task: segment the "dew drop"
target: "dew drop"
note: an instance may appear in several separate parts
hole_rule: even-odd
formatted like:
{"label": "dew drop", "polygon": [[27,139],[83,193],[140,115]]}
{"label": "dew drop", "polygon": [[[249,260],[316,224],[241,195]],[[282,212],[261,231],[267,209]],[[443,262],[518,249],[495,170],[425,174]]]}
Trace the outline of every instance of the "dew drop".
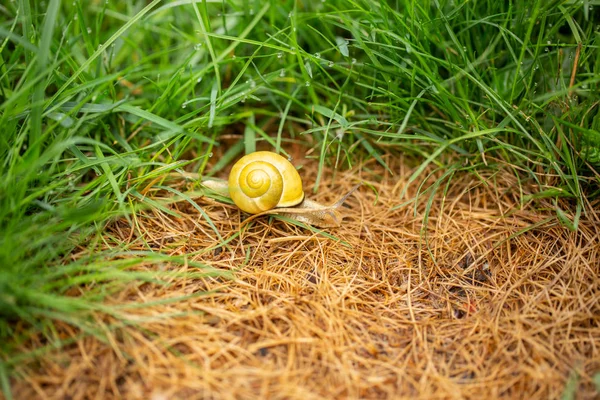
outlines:
{"label": "dew drop", "polygon": [[200,43],[198,43],[194,45],[194,49],[197,51],[201,50],[202,48],[202,44]]}
{"label": "dew drop", "polygon": [[210,152],[208,155],[209,158],[213,157],[213,152]]}
{"label": "dew drop", "polygon": [[280,52],[277,54],[277,58],[280,59],[283,57],[283,52]]}
{"label": "dew drop", "polygon": [[200,83],[202,81],[203,77],[198,77],[196,81],[198,83]]}
{"label": "dew drop", "polygon": [[285,75],[285,71],[286,70],[282,69],[281,68],[279,76],[282,77],[286,76]]}
{"label": "dew drop", "polygon": [[311,83],[309,81],[305,81],[305,86],[307,87],[311,86]]}
{"label": "dew drop", "polygon": [[87,27],[87,33],[90,34],[92,33],[92,31],[91,27]]}
{"label": "dew drop", "polygon": [[316,53],[314,54],[315,58],[320,59],[321,56],[320,53]]}
{"label": "dew drop", "polygon": [[329,68],[330,66],[330,68],[334,66],[334,62],[331,61],[327,64]]}

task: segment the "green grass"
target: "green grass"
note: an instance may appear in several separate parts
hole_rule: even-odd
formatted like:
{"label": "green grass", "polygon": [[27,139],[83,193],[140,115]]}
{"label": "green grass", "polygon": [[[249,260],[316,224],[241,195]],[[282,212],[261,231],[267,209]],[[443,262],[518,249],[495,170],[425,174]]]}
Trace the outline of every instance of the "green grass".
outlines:
{"label": "green grass", "polygon": [[[151,206],[170,212],[160,204],[139,194],[143,187],[171,172],[215,173],[205,169],[222,132],[239,133],[239,140],[216,165],[218,170],[240,153],[253,151],[259,140],[284,153],[287,141],[311,139],[321,168],[314,190],[318,190],[326,164],[345,169],[367,155],[383,163],[383,152],[401,152],[414,156],[421,166],[410,179],[419,180],[426,165],[435,163],[449,180],[456,171],[494,169],[510,163],[522,184],[536,183],[539,191],[521,199],[553,198],[558,220],[575,230],[585,201],[599,197],[600,139],[600,51],[600,1],[480,1],[436,0],[360,1],[332,0],[307,2],[242,0],[236,1],[42,1],[12,0],[0,6],[0,344],[4,366],[0,368],[0,379],[7,394],[7,378],[19,344],[29,332],[42,332],[53,341],[52,321],[68,321],[87,333],[100,334],[88,325],[93,312],[112,312],[102,305],[102,298],[124,282],[162,279],[131,270],[140,263],[164,262],[164,256],[151,250],[128,263],[116,260],[128,249],[103,250],[102,229],[108,221]],[[67,290],[94,283],[94,288],[80,298],[67,297]],[[572,198],[570,209],[560,209],[558,198]],[[68,255],[81,246],[87,250],[75,261]],[[16,320],[28,327],[15,333]],[[440,181],[432,189],[446,186]]]}

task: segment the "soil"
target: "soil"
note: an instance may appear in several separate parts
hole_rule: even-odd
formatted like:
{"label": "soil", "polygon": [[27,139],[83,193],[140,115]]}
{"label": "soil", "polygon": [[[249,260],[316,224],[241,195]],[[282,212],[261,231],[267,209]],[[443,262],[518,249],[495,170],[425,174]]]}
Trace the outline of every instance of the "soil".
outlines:
{"label": "soil", "polygon": [[[575,385],[579,399],[598,396],[592,379],[600,370],[600,204],[587,204],[575,233],[559,223],[552,204],[540,201],[521,204],[519,198],[538,189],[524,185],[508,166],[482,175],[460,171],[433,190],[444,171],[426,170],[429,180],[407,183],[415,168],[400,157],[387,157],[389,172],[372,159],[345,171],[326,170],[317,195],[312,194],[318,163],[297,153],[293,162],[301,164],[307,197],[331,205],[359,181],[364,185],[347,200],[343,225],[318,232],[271,217],[260,217],[242,226],[245,217],[235,207],[204,198],[195,198],[227,243],[219,248],[219,237],[195,207],[184,201],[171,204],[181,219],[155,209],[138,213],[132,225],[124,220],[113,223],[106,232],[106,246],[127,245],[130,250],[153,250],[185,256],[189,263],[140,266],[140,270],[172,271],[168,284],[130,284],[107,299],[107,304],[135,304],[147,306],[122,308],[119,314],[131,324],[118,324],[113,317],[97,315],[99,327],[114,322],[104,340],[86,335],[35,362],[25,362],[16,368],[20,378],[12,382],[15,399],[190,399],[503,398],[550,399],[562,396],[568,381]],[[200,272],[198,262],[232,275],[200,276],[182,272]],[[60,323],[56,334],[65,338],[79,337],[76,329]],[[184,180],[172,183],[185,190]],[[168,194],[150,191],[148,195],[163,196]],[[180,296],[189,296],[176,302],[167,301]],[[33,340],[24,351],[37,346]]]}

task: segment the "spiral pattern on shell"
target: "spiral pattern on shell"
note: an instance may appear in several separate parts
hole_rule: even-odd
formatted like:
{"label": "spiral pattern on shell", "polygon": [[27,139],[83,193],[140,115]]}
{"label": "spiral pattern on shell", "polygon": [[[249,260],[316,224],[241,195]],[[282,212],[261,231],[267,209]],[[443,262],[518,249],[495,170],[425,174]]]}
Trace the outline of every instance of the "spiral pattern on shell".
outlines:
{"label": "spiral pattern on shell", "polygon": [[260,151],[242,157],[233,167],[229,176],[229,193],[235,204],[242,210],[253,215],[277,207],[290,207],[299,204],[304,198],[304,193],[302,189],[302,182],[299,174],[293,165],[285,158],[275,153],[264,151]]}

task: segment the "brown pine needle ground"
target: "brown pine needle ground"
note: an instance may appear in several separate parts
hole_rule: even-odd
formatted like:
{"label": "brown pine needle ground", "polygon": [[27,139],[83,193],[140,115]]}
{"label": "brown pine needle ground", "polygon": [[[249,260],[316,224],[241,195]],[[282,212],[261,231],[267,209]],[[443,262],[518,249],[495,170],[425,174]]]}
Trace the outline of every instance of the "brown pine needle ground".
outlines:
{"label": "brown pine needle ground", "polygon": [[[234,207],[198,199],[224,238],[233,238],[226,247],[215,249],[219,239],[196,209],[184,201],[171,206],[184,217],[180,219],[153,210],[138,214],[133,230],[126,221],[117,222],[107,234],[107,246],[129,243],[132,250],[154,249],[171,254],[187,254],[189,259],[235,272],[235,279],[173,277],[171,287],[150,284],[129,287],[110,299],[110,304],[151,302],[206,291],[205,295],[174,303],[124,310],[124,315],[138,324],[112,330],[106,343],[89,336],[44,357],[40,363],[19,365],[18,372],[26,378],[14,382],[15,398],[88,399],[217,399],[472,398],[515,398],[544,399],[560,397],[570,376],[577,377],[579,398],[594,398],[593,375],[600,370],[600,221],[597,204],[589,205],[576,233],[558,224],[551,209],[534,210],[532,203],[520,209],[517,179],[508,170],[484,177],[486,183],[467,173],[453,178],[444,197],[445,182],[432,200],[426,239],[422,230],[429,193],[417,201],[394,210],[412,170],[401,160],[388,159],[394,177],[373,161],[324,181],[316,199],[328,205],[359,181],[368,183],[349,199],[344,226],[326,231],[349,245],[278,220],[258,219],[235,237],[243,217]],[[305,187],[310,189],[316,177],[317,162],[303,160]],[[414,199],[420,184],[410,185],[405,199]],[[61,336],[75,336],[75,329],[63,326]]]}

